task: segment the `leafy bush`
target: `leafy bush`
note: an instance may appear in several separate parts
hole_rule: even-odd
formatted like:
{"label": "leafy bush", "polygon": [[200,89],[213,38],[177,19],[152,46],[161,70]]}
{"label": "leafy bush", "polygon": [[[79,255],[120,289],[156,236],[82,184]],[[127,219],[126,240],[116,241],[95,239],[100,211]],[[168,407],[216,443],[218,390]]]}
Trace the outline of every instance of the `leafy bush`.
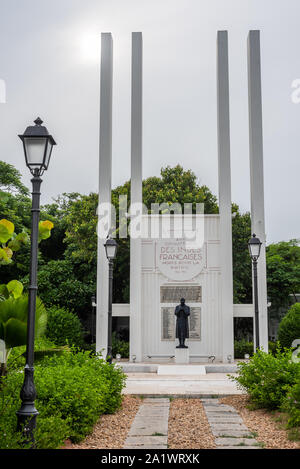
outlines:
{"label": "leafy bush", "polygon": [[128,358],[129,356],[129,342],[122,340],[118,338],[115,332],[112,335],[112,353],[113,357],[116,357],[116,354],[120,354],[122,358]]}
{"label": "leafy bush", "polygon": [[292,342],[296,339],[300,339],[300,303],[294,303],[289,310],[285,316],[284,316],[279,325],[278,335],[278,339],[282,347],[292,347]]}
{"label": "leafy bush", "polygon": [[270,353],[259,351],[251,357],[249,362],[242,362],[238,364],[238,377],[232,377],[231,379],[236,381],[239,387],[247,391],[253,403],[260,407],[271,409],[275,409],[280,407],[290,387],[296,383],[299,370],[299,364],[291,361],[292,353],[290,350],[280,351],[278,348],[275,356]]}
{"label": "leafy bush", "polygon": [[[120,369],[87,352],[66,352],[60,356],[47,357],[35,367],[35,383],[37,392],[36,407],[40,414],[37,419],[37,428],[35,436],[37,448],[57,448],[68,438],[75,442],[79,441],[90,432],[102,413],[114,413],[122,401],[121,392],[125,384],[125,375]],[[15,432],[16,426],[16,412],[20,406],[19,392],[23,381],[23,374],[18,370],[14,370],[3,379],[1,392],[0,409],[0,448],[20,448],[20,436]]]}
{"label": "leafy bush", "polygon": [[[242,339],[238,341],[236,340],[234,343],[234,356],[236,359],[240,358],[244,358],[244,354],[249,354],[250,358],[254,353],[254,346],[253,342],[249,342],[244,339]],[[278,347],[278,343],[269,341],[269,352],[275,355]]]}
{"label": "leafy bush", "polygon": [[[23,369],[25,365],[25,359],[26,345],[22,346],[16,347],[11,350],[8,359],[7,364],[8,372],[17,369]],[[56,345],[44,336],[35,339],[35,345],[34,349],[35,353],[35,363],[37,360],[37,354],[41,351],[46,351],[57,350]]]}
{"label": "leafy bush", "polygon": [[[91,297],[95,291],[95,282],[88,278],[83,278],[80,274],[80,266],[76,265],[65,259],[53,260],[44,265],[39,268],[38,276],[39,294],[47,308],[52,306],[63,307],[70,311],[75,311],[80,317],[84,318],[91,310]],[[29,277],[24,277],[23,282],[24,286],[27,286],[29,282]]]}
{"label": "leafy bush", "polygon": [[283,402],[282,406],[282,410],[283,410],[289,413],[288,427],[293,427],[300,426],[300,369],[298,377],[296,384],[290,388]]}
{"label": "leafy bush", "polygon": [[[5,346],[3,361],[1,364],[0,375],[5,374],[6,372],[6,363],[9,355],[12,349],[26,344],[27,336],[28,297],[28,295],[22,295],[16,299],[12,296],[7,299],[0,302],[0,339]],[[35,336],[39,337],[43,335],[46,329],[47,317],[46,309],[40,299],[37,296],[36,301],[35,332]]]}
{"label": "leafy bush", "polygon": [[244,358],[245,353],[246,354],[250,354],[248,355],[252,356],[254,352],[254,346],[253,342],[249,342],[244,339],[237,341],[236,339],[234,342],[234,357],[237,358]]}
{"label": "leafy bush", "polygon": [[272,355],[276,355],[277,351],[280,346],[281,345],[277,342],[269,341],[268,345],[269,347],[269,353],[274,354]]}
{"label": "leafy bush", "polygon": [[47,323],[46,336],[57,345],[64,345],[67,343],[74,346],[78,347],[82,347],[84,342],[83,333],[83,329],[80,321],[78,317],[73,313],[69,311],[64,308],[59,308],[54,306],[54,307],[48,309],[48,319]]}

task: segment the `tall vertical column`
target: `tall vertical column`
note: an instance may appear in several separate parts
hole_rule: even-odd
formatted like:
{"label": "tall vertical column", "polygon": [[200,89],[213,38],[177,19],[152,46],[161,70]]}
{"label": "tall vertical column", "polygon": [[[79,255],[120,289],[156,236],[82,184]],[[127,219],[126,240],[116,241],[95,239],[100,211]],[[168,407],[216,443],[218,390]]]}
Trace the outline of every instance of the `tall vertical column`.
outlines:
{"label": "tall vertical column", "polygon": [[[142,37],[142,33],[135,31],[132,35],[132,74],[131,78],[132,82],[131,99],[131,205],[136,204],[142,204],[142,81],[143,59],[142,55],[143,51]],[[142,267],[141,238],[137,238],[131,237],[130,244],[130,359],[132,360],[134,355],[137,361],[142,361]]]}
{"label": "tall vertical column", "polygon": [[[101,66],[100,89],[100,143],[99,152],[99,204],[107,204],[111,202],[111,184],[112,162],[112,89],[113,67],[113,42],[111,33],[101,33]],[[105,239],[98,236],[97,284],[97,307],[96,330],[96,351],[98,352],[104,349],[103,356],[106,357],[107,343],[108,319],[108,262],[106,257],[104,245]]]}
{"label": "tall vertical column", "polygon": [[233,281],[232,258],[232,225],[231,202],[231,174],[230,151],[230,125],[229,102],[229,82],[228,59],[228,35],[227,31],[218,31],[217,38],[217,102],[218,112],[217,116],[218,122],[218,163],[219,187],[220,238],[221,285],[222,330],[222,351],[223,361],[227,362],[229,356],[234,357],[233,336]]}
{"label": "tall vertical column", "polygon": [[262,109],[261,84],[260,32],[258,30],[251,30],[248,36],[248,79],[249,101],[249,133],[250,167],[251,207],[251,223],[252,233],[255,233],[263,243],[260,256],[258,260],[258,301],[259,313],[260,345],[266,351],[268,351],[268,323],[267,300],[266,267],[266,261],[265,244],[266,240],[265,229],[264,196],[263,150]]}

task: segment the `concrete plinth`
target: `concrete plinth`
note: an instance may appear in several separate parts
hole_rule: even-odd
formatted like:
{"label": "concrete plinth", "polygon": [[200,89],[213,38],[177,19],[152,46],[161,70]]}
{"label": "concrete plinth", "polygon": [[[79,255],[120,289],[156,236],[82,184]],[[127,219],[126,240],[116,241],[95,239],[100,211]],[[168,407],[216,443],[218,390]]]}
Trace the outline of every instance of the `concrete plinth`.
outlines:
{"label": "concrete plinth", "polygon": [[189,362],[189,349],[187,348],[175,348],[175,363],[178,364],[188,364]]}

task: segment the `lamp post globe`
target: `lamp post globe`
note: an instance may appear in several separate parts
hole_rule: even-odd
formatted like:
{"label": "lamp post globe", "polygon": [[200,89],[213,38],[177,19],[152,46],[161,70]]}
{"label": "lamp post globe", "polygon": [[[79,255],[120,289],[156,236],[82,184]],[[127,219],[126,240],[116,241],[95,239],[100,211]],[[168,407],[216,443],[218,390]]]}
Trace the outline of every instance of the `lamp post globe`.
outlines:
{"label": "lamp post globe", "polygon": [[23,134],[18,136],[23,141],[23,146],[26,164],[33,175],[40,176],[42,175],[44,171],[48,169],[53,147],[56,143],[53,137],[49,133],[46,127],[42,126],[43,122],[39,117],[34,122],[35,126],[28,126]]}
{"label": "lamp post globe", "polygon": [[253,277],[254,289],[253,290],[254,296],[255,330],[255,350],[259,349],[260,345],[259,336],[259,320],[258,297],[258,292],[257,269],[257,265],[260,254],[262,243],[258,237],[256,237],[256,234],[253,234],[251,239],[249,240],[248,245],[249,253],[252,261],[253,273]]}
{"label": "lamp post globe", "polygon": [[113,264],[117,253],[118,245],[114,239],[110,237],[108,237],[104,245],[109,266],[109,283],[108,306],[108,326],[107,349],[107,354],[106,358],[107,362],[112,363],[112,302],[113,280]]}
{"label": "lamp post globe", "polygon": [[26,163],[33,177],[31,180],[32,184],[31,232],[30,277],[28,291],[28,313],[27,328],[26,351],[26,362],[24,372],[24,381],[20,392],[21,402],[21,406],[19,411],[17,411],[17,430],[22,431],[25,438],[25,442],[32,442],[34,445],[34,432],[36,425],[36,419],[38,412],[35,407],[36,392],[34,382],[34,350],[37,283],[38,257],[38,245],[40,202],[40,189],[42,181],[40,176],[48,169],[53,147],[56,143],[53,138],[49,133],[46,127],[42,126],[43,121],[39,118],[34,121],[35,125],[27,127],[24,133],[19,136],[23,143],[24,154]]}
{"label": "lamp post globe", "polygon": [[108,261],[114,261],[116,257],[118,246],[118,245],[114,239],[112,238],[107,238],[105,245],[106,255]]}
{"label": "lamp post globe", "polygon": [[253,234],[251,239],[249,240],[248,245],[249,253],[252,260],[257,261],[260,255],[261,248],[262,244],[259,238],[255,236],[257,235],[255,234]]}

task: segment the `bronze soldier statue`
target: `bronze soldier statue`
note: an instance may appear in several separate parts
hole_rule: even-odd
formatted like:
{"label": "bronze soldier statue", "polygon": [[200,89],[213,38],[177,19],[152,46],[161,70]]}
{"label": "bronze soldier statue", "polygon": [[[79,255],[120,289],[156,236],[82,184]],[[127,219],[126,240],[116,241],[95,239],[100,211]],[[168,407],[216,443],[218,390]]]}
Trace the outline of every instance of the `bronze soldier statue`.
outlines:
{"label": "bronze soldier statue", "polygon": [[185,344],[185,339],[190,337],[189,336],[189,330],[188,317],[190,314],[190,307],[185,304],[185,299],[181,297],[180,303],[175,309],[175,314],[177,318],[176,323],[176,336],[179,340],[179,345],[175,348],[188,348]]}

